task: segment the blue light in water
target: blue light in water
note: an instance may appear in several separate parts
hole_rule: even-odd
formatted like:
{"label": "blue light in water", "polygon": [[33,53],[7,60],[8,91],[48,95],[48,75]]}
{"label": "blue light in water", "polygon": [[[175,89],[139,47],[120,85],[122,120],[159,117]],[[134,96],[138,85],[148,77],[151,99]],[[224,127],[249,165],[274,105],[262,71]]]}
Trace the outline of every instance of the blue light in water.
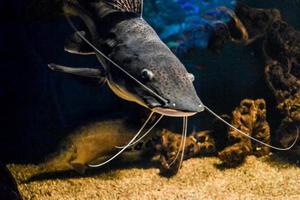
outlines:
{"label": "blue light in water", "polygon": [[172,48],[176,49],[178,54],[183,53],[192,48],[206,48],[212,32],[216,26],[221,23],[225,23],[230,20],[230,16],[217,8],[224,7],[230,9],[234,9],[236,4],[236,0],[162,0],[155,0],[151,1],[145,1],[146,4],[145,9],[145,18],[157,31],[162,39]]}

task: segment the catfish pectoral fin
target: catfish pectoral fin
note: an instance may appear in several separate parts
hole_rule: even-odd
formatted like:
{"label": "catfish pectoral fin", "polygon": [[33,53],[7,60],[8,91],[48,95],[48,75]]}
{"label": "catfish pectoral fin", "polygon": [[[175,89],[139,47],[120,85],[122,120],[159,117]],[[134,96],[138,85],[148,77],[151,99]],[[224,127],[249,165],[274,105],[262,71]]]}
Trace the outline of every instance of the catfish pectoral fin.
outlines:
{"label": "catfish pectoral fin", "polygon": [[51,70],[60,72],[67,73],[80,76],[95,78],[103,79],[105,76],[103,72],[102,73],[100,69],[86,68],[76,68],[70,67],[54,64],[48,64],[48,66]]}

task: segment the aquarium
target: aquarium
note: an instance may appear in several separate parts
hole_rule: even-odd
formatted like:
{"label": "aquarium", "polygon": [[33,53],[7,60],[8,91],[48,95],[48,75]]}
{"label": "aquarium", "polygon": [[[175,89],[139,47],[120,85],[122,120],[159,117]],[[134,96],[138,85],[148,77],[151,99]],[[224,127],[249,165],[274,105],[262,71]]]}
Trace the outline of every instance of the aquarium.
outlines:
{"label": "aquarium", "polygon": [[300,138],[300,24],[299,20],[300,2],[295,0],[163,0],[27,0],[17,1],[1,0],[0,7],[2,12],[0,38],[1,63],[0,84],[1,117],[0,150],[0,200],[36,199],[40,200],[138,199],[300,199]]}

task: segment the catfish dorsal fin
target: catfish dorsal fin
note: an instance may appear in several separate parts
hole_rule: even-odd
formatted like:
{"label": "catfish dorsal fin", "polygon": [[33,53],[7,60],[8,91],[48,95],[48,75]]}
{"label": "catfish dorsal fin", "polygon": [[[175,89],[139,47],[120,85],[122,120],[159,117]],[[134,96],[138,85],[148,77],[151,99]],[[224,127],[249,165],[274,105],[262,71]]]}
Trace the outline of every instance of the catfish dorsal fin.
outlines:
{"label": "catfish dorsal fin", "polygon": [[119,10],[123,12],[130,12],[135,13],[141,16],[142,18],[143,6],[143,0],[105,0],[103,1],[110,5],[115,9]]}

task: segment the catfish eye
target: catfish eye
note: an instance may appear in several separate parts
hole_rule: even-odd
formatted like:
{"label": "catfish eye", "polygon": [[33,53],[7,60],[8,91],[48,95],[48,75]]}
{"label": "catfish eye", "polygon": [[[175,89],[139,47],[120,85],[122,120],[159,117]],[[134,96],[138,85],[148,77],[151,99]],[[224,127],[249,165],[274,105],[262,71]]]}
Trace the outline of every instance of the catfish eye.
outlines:
{"label": "catfish eye", "polygon": [[143,69],[141,72],[141,75],[142,79],[146,80],[147,81],[153,80],[152,79],[154,76],[153,72],[147,69]]}
{"label": "catfish eye", "polygon": [[187,75],[189,79],[193,82],[195,79],[194,75],[190,73],[187,74]]}

